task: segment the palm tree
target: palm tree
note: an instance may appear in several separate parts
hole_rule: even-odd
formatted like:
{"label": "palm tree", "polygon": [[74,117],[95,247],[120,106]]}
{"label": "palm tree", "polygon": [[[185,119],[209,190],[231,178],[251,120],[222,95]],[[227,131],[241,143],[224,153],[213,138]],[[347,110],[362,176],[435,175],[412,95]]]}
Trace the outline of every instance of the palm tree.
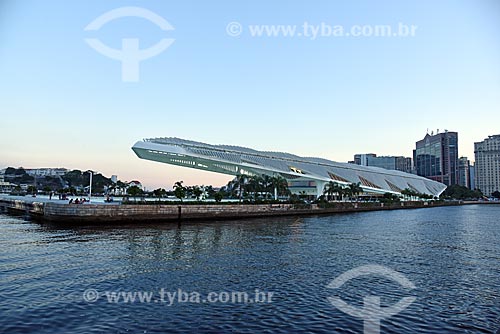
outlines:
{"label": "palm tree", "polygon": [[203,187],[206,194],[207,198],[211,198],[215,195],[216,191],[214,190],[212,185],[207,185],[209,186],[201,186]]}
{"label": "palm tree", "polygon": [[217,203],[220,203],[222,200],[224,196],[223,192],[221,191],[214,193],[214,198]]}
{"label": "palm tree", "polygon": [[263,178],[257,175],[254,175],[249,178],[244,188],[245,188],[246,192],[250,192],[253,193],[254,199],[255,202],[258,199],[259,195],[263,190]]}
{"label": "palm tree", "polygon": [[308,195],[307,195],[306,191],[300,191],[299,194],[299,198],[304,199],[306,199]]}
{"label": "palm tree", "polygon": [[335,187],[335,193],[337,197],[337,199],[340,198],[342,199],[345,192],[345,190],[343,186],[338,184]]}
{"label": "palm tree", "polygon": [[401,194],[405,196],[407,199],[414,200],[418,198],[420,194],[413,190],[409,188],[405,188],[405,189],[401,191]]}
{"label": "palm tree", "polygon": [[157,200],[162,200],[160,199],[166,195],[166,190],[162,188],[158,188],[158,189],[153,190],[153,195],[159,199]]}
{"label": "palm tree", "polygon": [[[117,181],[117,182],[116,186],[119,191],[119,195],[123,195],[124,191],[125,189],[126,191],[127,186],[124,182],[120,181]],[[113,194],[116,195],[116,193]]]}
{"label": "palm tree", "polygon": [[177,198],[181,200],[181,203],[186,194],[187,189],[184,185],[183,187],[183,181],[178,181],[174,184],[173,189],[174,187],[174,194]]}
{"label": "palm tree", "polygon": [[31,185],[27,187],[27,193],[29,193],[33,195],[34,196],[36,194],[37,190],[36,186]]}
{"label": "palm tree", "polygon": [[247,182],[247,176],[242,174],[238,174],[237,176],[236,174],[235,184],[238,188],[239,190],[238,192],[239,202],[241,202],[243,191],[244,187]]}
{"label": "palm tree", "polygon": [[273,188],[272,177],[266,174],[263,174],[261,178],[262,185],[262,189],[265,193],[265,198],[268,199],[270,195]]}
{"label": "palm tree", "polygon": [[336,201],[340,196],[341,198],[345,191],[343,187],[337,183],[330,181],[326,186],[323,193],[326,195],[328,200],[332,200],[331,199],[333,196]]}
{"label": "palm tree", "polygon": [[271,178],[271,183],[274,189],[274,199],[277,200],[279,195],[284,195],[288,194],[288,183],[285,178],[279,175],[276,175]]}
{"label": "palm tree", "polygon": [[327,200],[330,200],[331,196],[333,196],[334,192],[334,188],[336,184],[332,181],[330,181],[325,187],[323,191],[323,194],[326,195]]}
{"label": "palm tree", "polygon": [[196,185],[195,187],[194,185],[192,191],[194,196],[195,196],[197,200],[200,200],[200,198],[203,193],[203,192],[202,188]]}
{"label": "palm tree", "polygon": [[342,188],[336,183],[332,181],[330,181],[326,186],[324,191],[323,193],[327,195],[327,200],[331,200],[334,195],[339,194],[342,190]]}
{"label": "palm tree", "polygon": [[134,202],[136,201],[136,197],[142,195],[143,193],[142,189],[137,186],[132,186],[127,189],[127,194],[128,194],[134,198]]}
{"label": "palm tree", "polygon": [[356,202],[358,199],[358,195],[363,192],[363,190],[360,183],[359,182],[357,183],[353,183],[349,184],[348,189],[350,196],[355,196],[356,198]]}

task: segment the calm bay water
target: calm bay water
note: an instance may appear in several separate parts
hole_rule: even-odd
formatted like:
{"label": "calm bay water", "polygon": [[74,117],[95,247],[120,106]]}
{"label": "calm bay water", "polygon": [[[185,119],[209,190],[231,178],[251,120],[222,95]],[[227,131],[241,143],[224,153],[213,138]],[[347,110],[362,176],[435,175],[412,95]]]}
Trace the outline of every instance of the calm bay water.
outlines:
{"label": "calm bay water", "polygon": [[[152,333],[195,332],[218,333],[233,332],[363,333],[363,321],[337,310],[328,300],[328,296],[337,296],[355,307],[363,307],[363,296],[380,295],[382,306],[389,306],[408,296],[416,296],[416,301],[400,313],[381,322],[381,333],[495,333],[500,327],[500,204],[366,213],[304,218],[280,218],[208,223],[91,227],[64,227],[37,223],[0,214],[0,333]],[[371,264],[385,266],[402,274],[415,285],[416,289],[406,289],[390,279],[375,275],[354,278],[337,290],[326,287],[333,279],[350,269]],[[271,301],[264,303],[196,303],[196,292],[203,298],[212,292],[246,292],[253,298],[256,289],[264,293],[273,293]],[[152,292],[152,302],[109,300],[110,292]],[[194,298],[191,303],[177,299],[169,306],[167,293],[184,292]],[[90,299],[98,292],[99,300],[84,301]]]}

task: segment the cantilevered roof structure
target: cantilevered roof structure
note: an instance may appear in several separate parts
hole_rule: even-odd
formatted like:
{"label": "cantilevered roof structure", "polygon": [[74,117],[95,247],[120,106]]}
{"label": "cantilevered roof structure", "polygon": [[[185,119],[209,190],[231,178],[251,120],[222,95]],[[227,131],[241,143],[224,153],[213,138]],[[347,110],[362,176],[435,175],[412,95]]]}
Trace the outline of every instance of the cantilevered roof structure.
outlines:
{"label": "cantilevered roof structure", "polygon": [[332,181],[341,185],[346,185],[359,182],[364,192],[381,194],[386,193],[400,194],[403,189],[410,189],[419,193],[438,196],[446,189],[446,185],[423,177],[398,171],[331,161],[326,159],[310,157],[302,157],[287,153],[259,151],[248,148],[228,145],[213,145],[176,138],[152,138],[137,142],[132,148],[139,158],[174,165],[219,173],[231,175],[245,174],[250,175],[280,175],[288,181],[292,192],[305,192],[319,196],[323,191],[326,184]]}

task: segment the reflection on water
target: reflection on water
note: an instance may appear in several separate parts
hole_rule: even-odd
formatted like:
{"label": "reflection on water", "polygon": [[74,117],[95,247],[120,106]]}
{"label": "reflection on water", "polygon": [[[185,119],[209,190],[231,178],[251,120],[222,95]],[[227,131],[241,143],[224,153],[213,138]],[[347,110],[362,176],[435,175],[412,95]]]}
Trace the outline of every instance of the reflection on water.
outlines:
{"label": "reflection on water", "polygon": [[[65,227],[58,225],[39,224],[12,217],[0,216],[0,328],[7,333],[65,333],[114,332],[118,333],[211,332],[273,332],[362,333],[362,322],[334,308],[326,298],[335,294],[354,306],[361,306],[363,297],[369,294],[381,296],[383,306],[388,306],[412,294],[418,298],[407,310],[382,322],[382,333],[494,333],[500,326],[500,232],[498,219],[500,206],[470,206],[463,207],[364,213],[305,218],[279,218],[207,223],[110,226]],[[273,303],[264,304],[211,303],[178,303],[168,306],[162,303],[111,303],[102,298],[94,303],[86,303],[81,295],[89,288],[99,291],[150,291],[156,293],[162,288],[168,291],[196,291],[202,294],[225,291],[274,291]],[[329,282],[347,270],[366,264],[384,265],[403,274],[417,286],[416,290],[408,291],[390,280],[377,276],[354,279],[337,291],[325,288]]]}

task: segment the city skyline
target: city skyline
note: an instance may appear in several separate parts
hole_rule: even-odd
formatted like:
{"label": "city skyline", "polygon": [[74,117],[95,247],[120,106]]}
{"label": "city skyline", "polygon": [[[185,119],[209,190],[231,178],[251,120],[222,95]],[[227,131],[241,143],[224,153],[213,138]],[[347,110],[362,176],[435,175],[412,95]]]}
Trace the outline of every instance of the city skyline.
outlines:
{"label": "city skyline", "polygon": [[[224,185],[231,177],[138,160],[130,149],[138,138],[179,137],[217,144],[232,144],[267,151],[278,151],[348,162],[356,152],[375,152],[379,155],[410,156],[416,141],[424,137],[427,131],[446,130],[459,132],[459,155],[474,161],[474,143],[499,133],[500,79],[500,3],[487,0],[470,3],[418,1],[404,3],[362,1],[351,3],[318,1],[313,4],[257,1],[251,4],[236,4],[226,1],[215,4],[188,2],[166,3],[157,1],[68,3],[63,1],[38,2],[34,1],[19,2],[6,0],[0,6],[0,69],[2,80],[0,103],[2,114],[0,137],[0,167],[61,167],[84,170],[91,169],[109,176],[116,174],[123,180],[139,179],[147,188],[170,188],[175,181],[184,180],[186,184]],[[279,36],[258,38],[249,35],[249,25],[256,24],[304,24],[372,25],[377,24],[418,26],[415,36],[404,38],[351,37],[306,39]],[[86,44],[85,38],[97,38],[117,49],[122,38],[137,37],[143,49],[153,45],[165,36],[176,40],[164,53],[140,63],[140,81],[122,82],[120,62],[104,57]],[[127,17],[105,24],[99,32],[84,29],[102,14],[123,6],[140,6],[157,14],[169,22],[175,30],[165,32],[144,19]],[[231,22],[238,22],[244,27],[241,36],[231,36],[227,28]]]}
{"label": "city skyline", "polygon": [[[223,180],[227,179],[226,183],[216,184],[206,183],[200,183],[205,185],[224,186],[229,181],[233,179],[233,176],[206,171],[193,170],[193,171],[181,166],[163,165],[159,166],[172,167],[177,170],[187,172],[191,171],[195,174],[205,175],[212,174]],[[23,168],[26,170],[55,169],[78,170],[86,171],[88,169],[84,169],[77,167],[67,168],[64,166],[32,166],[28,167],[19,165],[20,166],[0,166],[0,171],[8,167],[19,168]],[[397,156],[386,154],[388,155],[381,155],[373,154],[379,158],[403,158],[412,160],[412,168],[415,168],[415,163],[411,157]],[[161,187],[168,189],[172,189],[172,186],[164,185],[152,185],[144,184],[145,188],[149,190]],[[119,177],[119,175],[113,174],[108,174],[100,170],[89,168],[96,173],[100,173],[107,177]],[[465,156],[460,156],[459,160],[466,158],[469,163],[471,168],[474,164],[475,153],[470,158]],[[143,183],[140,178],[132,176],[133,177],[127,179],[121,178],[120,180],[127,182],[132,182],[137,179],[142,183]],[[357,163],[354,161],[337,161],[343,163]],[[498,137],[498,135],[491,135],[484,139],[486,140],[491,137]],[[436,135],[440,133],[431,132],[426,135]],[[369,155],[374,153],[367,154],[357,154],[354,156],[361,155]],[[393,169],[375,165],[373,166],[389,169]],[[188,185],[194,185],[199,183],[195,183],[190,184],[187,182]],[[266,150],[270,152],[277,152],[279,151]],[[322,157],[311,157],[314,158],[324,158]],[[458,179],[456,184],[459,184]],[[460,184],[466,186],[468,185],[462,184]]]}

